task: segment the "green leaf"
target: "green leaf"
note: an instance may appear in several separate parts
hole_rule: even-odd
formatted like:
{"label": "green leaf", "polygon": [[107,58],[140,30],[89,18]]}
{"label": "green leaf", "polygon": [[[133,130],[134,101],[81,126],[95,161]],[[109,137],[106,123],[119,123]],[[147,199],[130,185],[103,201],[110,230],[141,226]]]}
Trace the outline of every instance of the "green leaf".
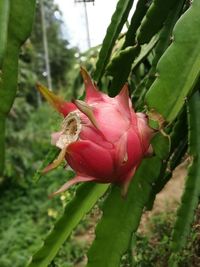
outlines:
{"label": "green leaf", "polygon": [[154,0],[148,10],[137,32],[137,40],[139,44],[141,44],[148,43],[151,39],[161,28],[170,11],[177,2],[177,0],[170,0],[166,1],[158,0]]}
{"label": "green leaf", "polygon": [[9,11],[10,1],[6,0],[1,0],[0,3],[0,27],[1,31],[0,38],[0,67],[1,69],[4,54],[6,46],[7,39],[8,25],[9,15]]}
{"label": "green leaf", "polygon": [[[3,32],[3,39],[4,44],[2,50],[4,54],[4,57],[2,61],[2,70],[0,82],[0,113],[1,117],[4,121],[13,103],[16,93],[17,88],[18,68],[18,59],[20,50],[20,46],[23,44],[30,34],[34,15],[35,5],[35,0],[10,0],[10,9],[8,26],[4,24],[3,30],[9,32]],[[2,124],[0,129],[1,133],[0,138],[0,154],[4,155],[4,138],[5,134],[1,132],[6,130],[5,129]],[[0,174],[4,173],[3,172],[4,160],[4,156],[0,157]],[[8,15],[4,14],[4,18],[8,20]],[[5,47],[5,40],[7,34],[7,41]]]}
{"label": "green leaf", "polygon": [[119,0],[115,11],[112,17],[111,22],[107,30],[106,36],[105,36],[99,56],[96,66],[96,69],[94,75],[94,81],[95,79],[98,83],[99,82],[104,73],[105,69],[110,57],[112,50],[113,47],[118,36],[121,31],[123,26],[127,19],[130,10],[133,4],[133,0]]}
{"label": "green leaf", "polygon": [[127,250],[131,239],[132,233],[137,230],[144,207],[148,200],[151,190],[153,181],[154,182],[160,173],[161,161],[156,157],[143,160],[143,161],[140,167],[137,171],[131,183],[127,196],[122,199],[120,192],[120,188],[116,186],[113,187],[111,192],[104,203],[103,210],[103,216],[96,229],[96,238],[91,247],[88,254],[88,263],[87,267],[115,267],[119,266],[121,257]]}
{"label": "green leaf", "polygon": [[185,99],[188,94],[190,94],[198,79],[200,72],[200,36],[199,32],[200,26],[200,3],[198,0],[194,0],[191,7],[184,13],[175,26],[174,33],[173,42],[163,55],[158,64],[157,72],[158,76],[148,92],[146,96],[146,101],[149,109],[161,114],[167,122],[171,123],[176,117],[185,103]]}
{"label": "green leaf", "polygon": [[66,239],[68,238],[72,231],[78,224],[85,215],[89,212],[100,197],[104,194],[108,187],[108,185],[106,184],[87,183],[80,185],[76,192],[76,196],[68,203],[61,218],[57,222],[52,230],[45,240],[41,248],[32,258],[30,262],[27,266],[30,267],[47,267],[55,257],[58,251]]}
{"label": "green leaf", "polygon": [[189,121],[189,151],[191,163],[190,164],[189,170],[184,192],[182,196],[181,205],[179,209],[177,214],[177,218],[174,229],[172,238],[171,249],[173,253],[170,259],[170,266],[177,266],[178,254],[181,250],[186,245],[188,236],[195,213],[197,207],[199,202],[200,192],[200,130],[200,123],[199,119],[200,107],[200,96],[198,91],[191,99],[189,105],[188,119]]}

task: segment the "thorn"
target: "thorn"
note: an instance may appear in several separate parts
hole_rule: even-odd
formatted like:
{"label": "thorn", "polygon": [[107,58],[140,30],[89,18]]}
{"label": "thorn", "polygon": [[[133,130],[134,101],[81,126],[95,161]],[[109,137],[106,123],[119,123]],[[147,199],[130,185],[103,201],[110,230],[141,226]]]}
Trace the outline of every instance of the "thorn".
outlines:
{"label": "thorn", "polygon": [[170,36],[170,42],[172,43],[174,40],[174,36]]}

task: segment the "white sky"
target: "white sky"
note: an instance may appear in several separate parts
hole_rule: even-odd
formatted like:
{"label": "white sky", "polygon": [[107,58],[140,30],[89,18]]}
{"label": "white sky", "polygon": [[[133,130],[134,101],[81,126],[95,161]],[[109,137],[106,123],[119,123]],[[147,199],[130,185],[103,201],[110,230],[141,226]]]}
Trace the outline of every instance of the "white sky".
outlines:
{"label": "white sky", "polygon": [[[87,35],[86,28],[85,16],[84,7],[84,3],[77,3],[73,0],[55,0],[55,3],[57,3],[63,15],[63,19],[65,23],[64,32],[71,46],[75,46],[79,47],[82,52],[88,49]],[[91,46],[95,46],[102,43],[104,37],[106,33],[106,30],[110,23],[113,12],[114,13],[118,0],[95,0],[95,3],[86,3],[87,7],[87,11],[88,17]]]}
{"label": "white sky", "polygon": [[[87,36],[86,27],[84,5],[84,3],[77,3],[73,0],[55,0],[55,3],[57,3],[63,15],[63,19],[66,25],[64,31],[68,38],[70,45],[79,47],[81,51],[87,50],[88,48]],[[95,4],[91,3],[86,3],[88,17],[91,46],[97,45],[101,43],[105,34],[105,32],[110,22],[112,14],[114,11],[118,0],[95,0]]]}

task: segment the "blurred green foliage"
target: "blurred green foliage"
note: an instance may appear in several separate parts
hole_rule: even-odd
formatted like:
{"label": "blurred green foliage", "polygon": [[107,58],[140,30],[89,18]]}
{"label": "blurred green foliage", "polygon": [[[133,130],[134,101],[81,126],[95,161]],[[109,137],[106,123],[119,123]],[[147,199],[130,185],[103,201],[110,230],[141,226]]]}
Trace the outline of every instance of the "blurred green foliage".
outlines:
{"label": "blurred green foliage", "polygon": [[[66,181],[66,171],[61,168],[58,171],[56,178],[54,173],[42,178],[37,184],[33,180],[34,173],[41,165],[45,156],[49,150],[50,134],[59,128],[62,118],[50,107],[41,99],[35,88],[35,83],[38,81],[46,83],[43,46],[42,41],[40,5],[37,4],[35,20],[31,38],[25,43],[20,54],[19,67],[18,92],[13,106],[9,114],[6,127],[6,161],[4,175],[0,180],[0,207],[1,211],[0,230],[0,267],[20,267],[25,265],[30,257],[40,246],[42,240],[57,218],[62,212],[62,208],[65,202],[59,198],[51,200],[48,199],[48,194],[54,191]],[[67,98],[71,95],[70,90],[65,88],[70,88],[71,74],[73,77],[73,68],[75,60],[74,54],[78,49],[68,49],[68,41],[63,39],[61,35],[61,31],[62,19],[55,16],[55,12],[60,13],[57,6],[52,1],[44,1],[46,17],[52,79],[54,88]],[[66,250],[71,254],[71,247],[67,246]],[[66,197],[70,198],[69,192]]]}
{"label": "blurred green foliage", "polygon": [[[6,160],[4,176],[0,178],[0,207],[1,211],[0,230],[0,267],[20,267],[25,266],[32,254],[38,250],[47,234],[63,211],[63,207],[73,194],[73,189],[60,198],[48,199],[48,195],[60,187],[67,179],[66,171],[61,168],[57,169],[56,174],[53,172],[41,178],[37,183],[33,180],[35,173],[42,164],[50,149],[51,133],[59,129],[62,118],[57,112],[44,101],[38,93],[35,87],[37,81],[46,84],[46,80],[44,56],[44,50],[42,42],[41,13],[39,1],[36,6],[36,11],[35,20],[31,37],[27,41],[22,48],[19,61],[18,91],[14,104],[8,116],[6,128]],[[44,3],[50,62],[51,74],[53,85],[53,90],[61,95],[66,99],[82,94],[82,80],[79,74],[80,65],[86,66],[89,70],[93,70],[96,60],[98,47],[81,54],[77,48],[68,48],[68,41],[64,39],[61,32],[62,22],[62,15],[57,5],[55,5],[53,0],[45,0]],[[64,267],[71,266],[83,260],[88,245],[87,241],[77,239],[72,237],[81,234],[92,227],[88,220],[81,223],[76,232],[72,235],[70,244],[66,242],[52,264],[52,266],[60,266]]]}
{"label": "blurred green foliage", "polygon": [[[49,201],[47,195],[53,188],[56,189],[55,180],[52,176],[47,178],[49,180],[43,179],[37,184],[33,184],[30,176],[26,178],[26,183],[22,185],[13,180],[7,180],[1,188],[0,205],[1,209],[0,232],[0,266],[3,267],[12,267],[10,266],[20,267],[25,265],[31,255],[38,247],[41,243],[41,238],[45,236],[46,233],[50,228],[55,219],[53,216],[48,216],[48,210],[54,211],[55,215],[61,209],[60,200],[56,199]],[[59,182],[64,182],[63,175]]]}
{"label": "blurred green foliage", "polygon": [[[148,215],[142,226],[143,230],[141,230],[136,234],[136,238],[133,241],[133,266],[138,267],[163,267],[168,266],[168,260],[171,253],[170,250],[171,234],[173,230],[173,226],[176,218],[176,215],[174,211],[167,211],[163,212],[159,212],[155,214],[149,218]],[[190,235],[189,235],[186,248],[181,252],[178,266],[183,267],[195,267],[199,266],[200,262],[199,252],[200,244],[200,240],[199,235],[197,232],[197,228],[199,228],[200,216],[200,208],[198,208]]]}

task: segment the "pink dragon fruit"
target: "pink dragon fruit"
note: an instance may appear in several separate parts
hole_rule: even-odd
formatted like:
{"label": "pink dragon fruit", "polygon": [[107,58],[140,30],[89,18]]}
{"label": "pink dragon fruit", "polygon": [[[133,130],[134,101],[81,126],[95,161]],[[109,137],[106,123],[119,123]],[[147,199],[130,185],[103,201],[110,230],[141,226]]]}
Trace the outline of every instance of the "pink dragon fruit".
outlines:
{"label": "pink dragon fruit", "polygon": [[81,72],[84,82],[86,90],[86,95],[85,102],[80,100],[76,100],[72,103],[66,102],[55,95],[46,88],[38,84],[38,89],[43,95],[64,117],[60,132],[52,133],[52,144],[61,149],[59,156],[48,166],[44,170],[45,173],[55,168],[65,159],[78,176],[66,182],[59,190],[51,195],[55,195],[66,190],[72,185],[80,182],[93,181],[100,183],[113,183],[122,186],[122,194],[125,195],[131,180],[143,157],[150,153],[151,149],[150,141],[153,135],[153,130],[148,127],[146,115],[142,113],[134,113],[129,96],[127,83],[116,97],[112,98],[98,90],[88,74],[82,67]]}

